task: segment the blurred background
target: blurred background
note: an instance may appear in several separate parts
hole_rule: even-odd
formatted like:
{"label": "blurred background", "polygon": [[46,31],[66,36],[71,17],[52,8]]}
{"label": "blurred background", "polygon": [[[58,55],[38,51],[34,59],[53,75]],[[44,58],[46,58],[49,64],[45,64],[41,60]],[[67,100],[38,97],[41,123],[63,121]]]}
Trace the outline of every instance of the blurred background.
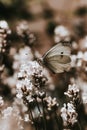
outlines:
{"label": "blurred background", "polygon": [[54,28],[58,25],[63,25],[69,28],[74,38],[83,37],[87,31],[87,0],[48,0],[0,0],[0,17],[1,21],[3,19],[7,20],[7,21],[12,29],[14,30],[15,27],[18,21],[19,22],[21,20],[27,20],[31,31],[37,33],[38,36],[39,34],[39,39],[38,37],[39,42],[37,42],[41,45],[37,46],[40,48],[38,48],[41,53],[44,53],[53,43],[53,38]]}
{"label": "blurred background", "polygon": [[[81,105],[77,108],[78,113],[78,119],[81,125],[81,128],[78,127],[69,129],[68,128],[62,129],[62,125],[60,124],[61,129],[57,129],[59,130],[87,130],[87,0],[0,0],[0,96],[2,96],[5,102],[2,108],[2,97],[0,100],[0,113],[1,111],[0,120],[0,130],[5,130],[4,123],[8,129],[6,130],[15,130],[14,126],[18,119],[20,125],[16,126],[16,130],[33,130],[36,129],[27,123],[23,123],[23,120],[19,119],[20,115],[22,118],[26,117],[27,110],[24,108],[25,104],[23,105],[20,101],[16,99],[16,86],[18,78],[17,76],[21,66],[24,62],[27,63],[27,61],[33,61],[38,59],[42,57],[45,52],[49,50],[52,46],[57,44],[59,41],[66,42],[72,44],[71,55],[72,62],[71,69],[67,72],[55,75],[47,69],[45,73],[46,78],[48,78],[48,83],[45,89],[41,89],[46,91],[47,95],[49,95],[53,98],[56,97],[59,104],[58,114],[60,114],[60,110],[64,103],[70,100],[65,97],[64,92],[68,90],[68,85],[76,83],[79,89],[80,95],[79,94],[80,101],[76,103]],[[51,120],[55,117],[52,112],[52,117],[48,119],[48,124],[47,129],[51,130],[51,126],[52,126],[52,129],[57,130],[56,126],[55,125],[55,121]],[[8,114],[7,120],[2,120],[6,113],[9,113],[10,108],[10,115]],[[38,112],[33,107],[33,114],[36,114]],[[20,128],[22,122],[23,126],[24,124],[24,129]],[[41,104],[39,104],[40,108],[42,110]],[[12,113],[18,113],[14,114],[11,118]],[[50,126],[50,119],[51,121],[52,125]],[[27,117],[24,122],[27,122]],[[9,126],[6,124],[10,124],[8,122],[12,125]],[[17,116],[17,120],[15,120],[16,115]],[[54,98],[54,104],[56,102]],[[38,103],[42,103],[39,101],[38,99]],[[21,80],[23,79],[19,76]],[[12,109],[9,107],[12,106]]]}

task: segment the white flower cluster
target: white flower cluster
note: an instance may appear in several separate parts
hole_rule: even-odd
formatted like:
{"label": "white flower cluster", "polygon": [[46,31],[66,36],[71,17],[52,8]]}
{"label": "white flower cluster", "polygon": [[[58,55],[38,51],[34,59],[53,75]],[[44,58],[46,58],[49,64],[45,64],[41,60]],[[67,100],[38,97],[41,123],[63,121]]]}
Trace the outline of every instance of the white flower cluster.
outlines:
{"label": "white flower cluster", "polygon": [[82,92],[82,99],[84,104],[87,104],[87,92]]}
{"label": "white flower cluster", "polygon": [[18,35],[23,36],[23,32],[24,32],[29,29],[29,23],[28,25],[27,21],[20,21],[22,22],[18,23],[17,27],[16,27]]}
{"label": "white flower cluster", "polygon": [[[21,65],[20,70],[20,72],[18,74],[18,79],[19,79],[16,86],[17,86],[17,97],[20,98],[23,96],[23,91],[25,91],[29,93],[33,93],[34,91],[38,89],[38,87],[39,87],[43,87],[39,85],[41,84],[39,83],[44,82],[45,78],[44,80],[44,75],[42,70],[43,70],[42,66],[40,66],[38,62],[34,61],[30,61],[26,63]],[[38,83],[39,78],[40,80]],[[37,87],[35,87],[36,85]]]}
{"label": "white flower cluster", "polygon": [[83,103],[85,106],[87,103],[87,81],[85,81],[80,78],[78,78],[77,83],[79,86],[81,90],[81,94]]}
{"label": "white flower cluster", "polygon": [[0,28],[2,28],[6,30],[9,35],[11,33],[11,29],[10,31],[8,24],[5,20],[1,20],[0,23]]}
{"label": "white flower cluster", "polygon": [[84,51],[85,50],[87,50],[87,34],[85,37],[81,39],[79,45],[80,49]]}
{"label": "white flower cluster", "polygon": [[[11,88],[12,93],[15,94],[16,92],[15,88],[17,81],[17,77],[19,69],[21,65],[22,64],[32,60],[33,59],[33,55],[31,49],[27,46],[23,47],[25,48],[20,48],[18,53],[17,53],[15,48],[11,48],[10,50],[10,54],[13,58],[14,59],[13,64],[13,66],[12,66],[14,70],[14,72],[13,76],[5,78],[4,81],[4,83],[9,85]],[[3,69],[1,68],[0,67],[1,70],[0,71]]]}
{"label": "white flower cluster", "polygon": [[19,22],[16,28],[17,34],[23,39],[24,43],[28,45],[28,46],[32,46],[36,39],[35,35],[30,31],[28,22],[26,21],[23,21]]}
{"label": "white flower cluster", "polygon": [[66,103],[68,104],[64,104],[64,105],[61,109],[61,118],[62,116],[64,126],[71,126],[75,123],[77,122],[77,118],[78,114],[76,112],[74,105],[71,103]]}
{"label": "white flower cluster", "polygon": [[0,73],[3,72],[4,68],[4,65],[0,65]]}
{"label": "white flower cluster", "polygon": [[[80,51],[76,54],[78,55],[73,55],[71,56],[72,62],[71,66],[72,64],[72,67],[82,67],[83,63],[83,62],[87,62],[87,51],[84,52]],[[87,68],[86,67],[86,69],[87,69]]]}
{"label": "white flower cluster", "polygon": [[31,49],[29,47],[25,46],[24,48],[20,48],[19,53],[14,54],[14,58],[13,56],[14,60],[13,65],[13,69],[18,70],[21,64],[26,63],[28,61],[32,60],[33,59],[33,55]]}
{"label": "white flower cluster", "polygon": [[7,22],[3,20],[1,20],[0,23],[0,53],[5,53],[5,52],[7,48],[6,48],[8,43],[8,39],[7,38],[8,35],[11,34],[11,30],[10,30]]}
{"label": "white flower cluster", "polygon": [[7,117],[12,115],[13,108],[12,107],[8,107],[2,111],[3,118],[7,118]]}
{"label": "white flower cluster", "polygon": [[46,96],[45,100],[47,104],[47,109],[50,111],[54,109],[52,108],[56,108],[60,105],[57,103],[57,100],[54,96],[53,100],[51,96],[47,97]]}
{"label": "white flower cluster", "polygon": [[[21,119],[20,113],[18,109],[15,109],[15,105],[14,107],[9,107],[5,108],[2,112],[2,118],[0,120],[0,130],[5,130],[6,129],[11,130],[15,130],[15,129],[19,130],[23,130],[22,121],[22,117]],[[13,127],[14,126],[16,127]]]}
{"label": "white flower cluster", "polygon": [[29,115],[27,114],[24,115],[24,120],[25,122],[29,122]]}
{"label": "white flower cluster", "polygon": [[66,95],[67,95],[67,96],[72,98],[73,97],[74,98],[78,96],[79,90],[79,89],[76,84],[72,84],[71,86],[71,83],[68,87],[68,91],[63,93]]}
{"label": "white flower cluster", "polygon": [[65,40],[69,41],[70,39],[70,31],[67,29],[68,28],[62,25],[58,26],[57,26],[54,31],[54,36],[55,34],[54,39],[54,40],[56,43],[60,41],[61,40]]}
{"label": "white flower cluster", "polygon": [[[73,54],[71,57],[72,61],[72,65],[71,63],[72,67],[78,68],[81,68],[82,72],[83,70],[87,72],[87,65],[86,67],[87,61],[87,36],[86,36],[82,39],[81,39],[77,45],[79,47],[76,47],[77,51],[77,54]],[[73,49],[75,49],[74,44],[75,44],[73,41],[72,45]]]}
{"label": "white flower cluster", "polygon": [[4,104],[4,101],[2,97],[0,95],[0,106],[1,108]]}

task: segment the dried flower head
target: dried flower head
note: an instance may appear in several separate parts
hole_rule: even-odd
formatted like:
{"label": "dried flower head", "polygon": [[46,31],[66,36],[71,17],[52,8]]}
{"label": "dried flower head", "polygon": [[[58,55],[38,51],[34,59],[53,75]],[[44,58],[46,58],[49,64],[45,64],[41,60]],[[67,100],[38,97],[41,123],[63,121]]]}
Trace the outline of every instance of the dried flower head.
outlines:
{"label": "dried flower head", "polygon": [[23,21],[19,23],[16,28],[17,32],[17,33],[23,40],[26,45],[31,46],[33,45],[36,39],[35,35],[34,34],[30,32],[29,25],[27,21]]}
{"label": "dried flower head", "polygon": [[0,95],[0,108],[4,105],[4,101],[2,97]]}
{"label": "dried flower head", "polygon": [[30,118],[29,120],[29,115],[27,114],[24,115],[24,120],[25,122],[29,122]]}
{"label": "dried flower head", "polygon": [[48,112],[49,111],[53,111],[57,109],[59,105],[57,102],[57,100],[54,96],[53,100],[51,96],[48,97],[46,97],[45,100],[47,107]]}
{"label": "dried flower head", "polygon": [[63,94],[67,95],[69,98],[69,100],[70,98],[72,102],[77,109],[79,105],[80,105],[81,101],[80,95],[80,91],[76,84],[71,84],[73,85],[70,84],[68,88],[68,91]]}
{"label": "dried flower head", "polygon": [[18,72],[18,76],[17,91],[17,96],[19,97],[20,94],[20,98],[23,94],[23,92],[26,92],[27,94],[32,93],[30,94],[34,94],[35,91],[42,87],[44,87],[47,79],[46,78],[44,75],[43,71],[41,70],[43,69],[42,66],[40,66],[38,62],[34,61],[31,61],[25,64],[21,65],[20,70],[19,74]]}
{"label": "dried flower head", "polygon": [[77,118],[78,114],[76,112],[74,105],[71,103],[66,103],[68,104],[64,104],[64,105],[61,109],[61,116],[63,120],[63,124],[64,126],[68,126],[72,127],[73,124],[77,122]]}
{"label": "dried flower head", "polygon": [[[18,109],[15,109],[15,107],[9,107],[5,108],[2,112],[2,117],[0,121],[0,128],[1,130],[6,129],[11,130],[11,129],[15,130],[15,129],[19,130],[23,130],[22,121],[22,119],[20,113]],[[12,127],[15,126],[15,128]]]}
{"label": "dried flower head", "polygon": [[4,65],[3,63],[1,66],[0,64],[0,76],[3,71],[5,66]]}
{"label": "dried flower head", "polygon": [[22,64],[27,62],[28,61],[32,60],[33,59],[33,55],[31,49],[27,46],[23,47],[25,48],[20,48],[18,53],[15,53],[13,57],[14,58],[13,67],[14,70],[19,70],[19,69],[21,65]]}
{"label": "dried flower head", "polygon": [[83,104],[87,104],[87,92],[82,92],[82,96]]}
{"label": "dried flower head", "polygon": [[81,39],[79,45],[80,49],[84,51],[85,50],[87,50],[87,34],[85,37]]}
{"label": "dried flower head", "polygon": [[6,117],[11,116],[13,108],[12,107],[8,107],[2,111],[3,118],[8,118]]}
{"label": "dried flower head", "polygon": [[55,37],[54,35],[54,40],[56,43],[62,40],[69,41],[70,41],[70,32],[65,26],[61,25],[59,26],[57,26],[54,31]]}
{"label": "dried flower head", "polygon": [[2,20],[1,22],[0,20],[0,53],[4,53],[8,48],[8,44],[9,40],[8,35],[12,34],[11,33],[11,30],[10,30],[8,25],[6,21]]}
{"label": "dried flower head", "polygon": [[11,29],[10,31],[8,24],[5,20],[1,20],[0,23],[0,28],[2,28],[6,30],[9,35],[11,33]]}
{"label": "dried flower head", "polygon": [[72,84],[71,86],[71,83],[68,87],[68,91],[63,94],[67,95],[69,97],[74,98],[78,97],[79,91],[79,89],[76,84]]}

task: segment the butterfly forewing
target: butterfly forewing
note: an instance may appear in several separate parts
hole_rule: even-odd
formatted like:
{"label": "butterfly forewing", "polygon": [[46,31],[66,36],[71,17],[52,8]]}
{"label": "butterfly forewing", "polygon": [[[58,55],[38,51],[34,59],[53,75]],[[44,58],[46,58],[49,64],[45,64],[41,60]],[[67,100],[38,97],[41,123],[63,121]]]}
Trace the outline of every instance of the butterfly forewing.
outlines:
{"label": "butterfly forewing", "polygon": [[56,45],[49,50],[44,56],[45,57],[49,57],[57,55],[62,55],[60,54],[66,55],[70,55],[71,51],[71,49],[69,45],[66,45],[66,46],[62,43],[60,43]]}

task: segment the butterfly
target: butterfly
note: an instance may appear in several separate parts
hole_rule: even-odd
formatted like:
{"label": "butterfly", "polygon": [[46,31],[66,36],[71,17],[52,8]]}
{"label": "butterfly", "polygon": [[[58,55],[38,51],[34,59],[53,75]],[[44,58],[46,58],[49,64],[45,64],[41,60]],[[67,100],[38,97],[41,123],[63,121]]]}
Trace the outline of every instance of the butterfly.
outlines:
{"label": "butterfly", "polygon": [[65,42],[61,42],[59,43],[53,47],[43,55],[42,60],[43,64],[48,68],[54,73],[61,73],[65,71],[68,71],[70,67],[71,61],[70,55],[71,51],[71,49],[70,44],[68,44]]}

